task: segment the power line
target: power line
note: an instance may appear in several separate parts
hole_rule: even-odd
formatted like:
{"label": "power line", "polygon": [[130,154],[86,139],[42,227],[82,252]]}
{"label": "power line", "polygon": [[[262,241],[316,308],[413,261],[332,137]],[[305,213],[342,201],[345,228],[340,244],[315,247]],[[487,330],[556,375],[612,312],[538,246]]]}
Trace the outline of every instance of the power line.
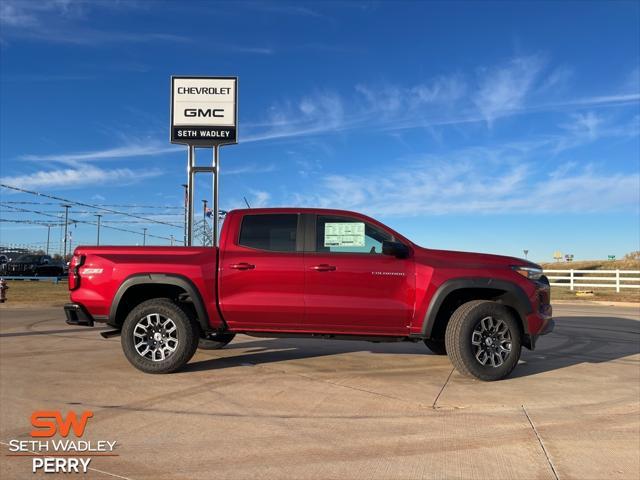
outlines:
{"label": "power line", "polygon": [[[172,205],[138,205],[130,204],[132,205],[120,204],[95,204],[96,207],[110,207],[133,208],[137,208],[160,209],[171,209],[184,210],[184,207]],[[14,204],[33,205],[59,205],[59,202],[46,202],[24,201],[5,201],[4,203]]]}
{"label": "power line", "polygon": [[[95,215],[95,211],[79,210],[74,210],[74,214],[87,215]],[[181,213],[162,213],[157,215],[166,216],[178,216],[182,217],[184,215]],[[7,206],[13,205],[24,204],[22,203],[12,202],[8,202],[2,201],[0,205],[4,205],[7,204]],[[49,213],[59,213],[61,210],[42,210],[42,212]],[[32,202],[30,203],[23,203],[29,205],[45,205],[42,203]]]}
{"label": "power line", "polygon": [[57,223],[53,223],[44,221],[32,220],[22,220],[4,219],[0,219],[0,222],[13,223],[21,223],[38,225],[47,226],[59,226],[64,225],[64,222]]}
{"label": "power line", "polygon": [[[20,207],[16,207],[8,205],[5,205],[5,207],[15,210],[28,213],[33,213],[49,217],[52,217],[60,220],[60,216],[34,210],[26,209]],[[143,235],[143,233],[141,232],[103,224],[102,227],[129,233],[133,233],[137,235]],[[76,224],[85,224],[90,225],[97,226],[97,222],[93,222],[82,220],[73,219],[69,219],[69,223]],[[146,236],[159,239],[171,241],[171,237],[165,237],[147,233]],[[62,224],[65,225],[64,221]]]}
{"label": "power line", "polygon": [[82,206],[115,214],[126,216],[143,220],[149,220],[149,223],[154,223],[179,228],[183,226],[148,218],[133,214],[110,209],[82,202],[70,200],[64,198],[24,189],[17,187],[4,184],[0,184],[1,187],[20,192],[60,201],[63,202]]}

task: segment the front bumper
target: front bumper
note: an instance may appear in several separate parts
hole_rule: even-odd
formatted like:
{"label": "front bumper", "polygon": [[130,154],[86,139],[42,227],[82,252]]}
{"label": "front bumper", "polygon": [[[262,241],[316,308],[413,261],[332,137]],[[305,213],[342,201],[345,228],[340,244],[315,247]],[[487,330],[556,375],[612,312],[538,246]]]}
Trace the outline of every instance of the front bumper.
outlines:
{"label": "front bumper", "polygon": [[66,317],[66,323],[70,325],[94,327],[94,320],[93,318],[82,305],[75,303],[64,304],[64,309]]}
{"label": "front bumper", "polygon": [[553,331],[555,327],[555,321],[551,318],[547,320],[546,324],[539,334],[538,333],[539,336],[546,335],[553,332]]}

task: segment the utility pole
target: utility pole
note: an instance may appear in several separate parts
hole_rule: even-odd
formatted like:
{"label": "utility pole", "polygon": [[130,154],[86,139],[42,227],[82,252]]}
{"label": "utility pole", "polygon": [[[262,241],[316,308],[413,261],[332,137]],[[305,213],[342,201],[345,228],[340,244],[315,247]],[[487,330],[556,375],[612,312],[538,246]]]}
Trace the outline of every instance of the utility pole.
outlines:
{"label": "utility pole", "polygon": [[184,241],[183,245],[187,247],[187,226],[188,222],[187,218],[188,200],[188,185],[186,184],[181,184],[184,189]]}
{"label": "utility pole", "polygon": [[214,195],[213,200],[213,220],[212,243],[213,247],[218,247],[219,243],[219,186],[220,168],[219,149],[219,145],[215,144],[213,147],[213,157],[212,162],[214,167],[213,192]]}
{"label": "utility pole", "polygon": [[146,244],[146,238],[147,228],[145,228],[147,227],[143,228],[143,246],[147,245]]}
{"label": "utility pole", "polygon": [[207,203],[208,203],[206,199],[202,200],[203,204],[203,230],[202,245],[205,246],[207,242],[206,241],[207,232],[206,231],[206,221]]}
{"label": "utility pole", "polygon": [[50,236],[50,230],[52,225],[51,224],[47,224],[47,237],[46,250],[46,254],[49,255]]}
{"label": "utility pole", "polygon": [[100,244],[100,235],[101,219],[102,215],[100,214],[95,214],[95,215],[97,218],[97,235],[96,246],[99,246]]}
{"label": "utility pole", "polygon": [[170,236],[170,245],[173,246],[174,246],[174,236],[172,233]]}
{"label": "utility pole", "polygon": [[63,259],[66,263],[67,254],[68,230],[68,211],[71,206],[71,205],[65,204],[61,205],[65,208],[65,212],[64,233],[64,250]]}

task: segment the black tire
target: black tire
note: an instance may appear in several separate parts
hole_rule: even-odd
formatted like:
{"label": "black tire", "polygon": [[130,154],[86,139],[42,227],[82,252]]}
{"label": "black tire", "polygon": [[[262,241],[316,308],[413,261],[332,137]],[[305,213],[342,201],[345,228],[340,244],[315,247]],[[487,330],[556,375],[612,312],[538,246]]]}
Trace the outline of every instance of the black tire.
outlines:
{"label": "black tire", "polygon": [[445,341],[437,339],[425,339],[424,342],[426,346],[430,349],[433,354],[438,355],[445,355],[447,354]]}
{"label": "black tire", "polygon": [[[494,381],[504,378],[512,372],[519,360],[521,352],[521,330],[518,321],[511,312],[504,306],[495,302],[484,300],[476,300],[461,305],[453,314],[447,326],[445,340],[448,355],[453,365],[461,374],[485,381]],[[486,324],[497,325],[495,330],[485,328]],[[505,334],[504,326],[507,330]],[[497,349],[504,345],[502,349]]]}
{"label": "black tire", "polygon": [[[169,299],[165,298],[154,298],[141,303],[129,312],[123,324],[121,334],[121,342],[124,353],[128,361],[135,367],[145,373],[158,374],[175,372],[185,365],[193,356],[197,348],[200,334],[200,328],[196,321],[190,317],[181,307]],[[154,360],[141,354],[136,347],[136,342],[134,338],[134,329],[139,336],[141,331],[147,333],[141,323],[148,318],[152,324],[155,317],[161,322],[162,317],[172,320],[175,329],[170,334],[176,338],[173,351],[168,354],[162,353],[162,359]],[[150,347],[151,337],[142,344],[138,341],[139,348]],[[157,324],[151,325],[149,329],[158,328]],[[151,355],[156,358],[154,350]],[[157,329],[155,333],[161,333]]]}
{"label": "black tire", "polygon": [[203,338],[200,338],[198,344],[198,349],[209,350],[214,350],[221,349],[233,340],[236,334],[230,333],[218,333],[216,334],[207,335]]}

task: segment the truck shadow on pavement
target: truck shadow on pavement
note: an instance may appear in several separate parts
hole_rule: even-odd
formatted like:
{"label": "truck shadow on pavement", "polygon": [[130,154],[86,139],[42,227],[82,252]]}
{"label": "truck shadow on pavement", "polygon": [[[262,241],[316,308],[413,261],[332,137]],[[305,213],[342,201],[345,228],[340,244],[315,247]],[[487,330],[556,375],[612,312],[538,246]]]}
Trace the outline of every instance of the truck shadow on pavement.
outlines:
{"label": "truck shadow on pavement", "polygon": [[[523,377],[560,369],[582,363],[623,362],[637,365],[640,359],[628,357],[640,354],[640,321],[617,317],[555,317],[556,327],[553,333],[539,338],[534,351],[523,349],[520,365],[515,369],[510,378]],[[430,357],[436,358],[422,342],[414,343],[407,342],[379,343],[356,341],[312,339],[306,338],[274,338],[232,343],[222,350],[213,351],[217,358],[191,362],[183,368],[183,372],[197,371],[267,364],[361,352],[370,352],[374,354],[424,356],[424,366],[429,367]],[[243,350],[239,355],[232,355],[233,350]],[[322,366],[315,363],[314,370],[322,370]],[[345,362],[343,367],[348,370],[350,364]],[[413,362],[407,366],[415,367],[417,363]],[[331,364],[331,370],[335,370],[335,364]],[[375,368],[379,373],[379,364]]]}

